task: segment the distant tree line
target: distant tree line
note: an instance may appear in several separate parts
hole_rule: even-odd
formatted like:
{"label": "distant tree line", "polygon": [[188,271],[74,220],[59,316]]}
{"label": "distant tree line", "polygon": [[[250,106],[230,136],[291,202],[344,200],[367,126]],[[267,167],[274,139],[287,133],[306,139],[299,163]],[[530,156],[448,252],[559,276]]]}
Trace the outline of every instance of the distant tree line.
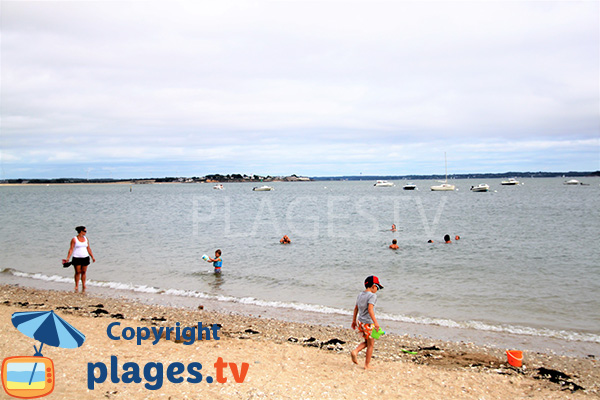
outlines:
{"label": "distant tree line", "polygon": [[[600,171],[591,172],[587,171],[582,172],[578,171],[560,172],[516,172],[494,173],[479,173],[457,174],[449,174],[448,179],[491,179],[496,178],[523,177],[544,178],[568,176],[571,177],[600,176]],[[366,180],[429,180],[427,179],[441,180],[445,179],[445,175],[373,175],[365,176],[362,175],[358,176],[317,177],[312,177],[313,180],[347,180],[351,181]]]}
{"label": "distant tree line", "polygon": [[26,183],[31,184],[50,184],[73,183],[110,183],[127,182],[131,179],[119,179],[99,178],[95,179],[73,178],[64,178],[42,179],[29,179],[19,178],[17,179],[10,179],[0,180],[0,182],[4,183],[15,184],[22,184]]}
{"label": "distant tree line", "polygon": [[[152,181],[162,183],[187,182],[186,183],[213,181],[211,182],[252,182],[269,181],[281,179],[281,177],[234,174],[210,174],[203,177],[174,177],[131,179],[120,179],[98,178],[94,179],[74,178],[32,179],[21,178],[0,180],[0,183],[19,184],[48,184],[81,183],[111,183],[145,181]],[[447,176],[451,179],[490,179],[494,178],[523,177],[543,178],[544,177],[573,177],[600,176],[600,171],[590,172],[592,171],[546,172],[539,171],[537,172],[521,172],[487,173],[452,174]],[[311,180],[383,180],[409,180],[444,179],[445,175],[375,175],[365,176],[354,176],[318,177],[311,177]],[[299,178],[295,174],[290,177]]]}
{"label": "distant tree line", "polygon": [[249,175],[235,174],[222,175],[220,174],[210,174],[205,176],[206,180],[221,182],[238,182],[253,181],[270,180],[274,178],[269,175],[264,177],[257,175],[247,176]]}

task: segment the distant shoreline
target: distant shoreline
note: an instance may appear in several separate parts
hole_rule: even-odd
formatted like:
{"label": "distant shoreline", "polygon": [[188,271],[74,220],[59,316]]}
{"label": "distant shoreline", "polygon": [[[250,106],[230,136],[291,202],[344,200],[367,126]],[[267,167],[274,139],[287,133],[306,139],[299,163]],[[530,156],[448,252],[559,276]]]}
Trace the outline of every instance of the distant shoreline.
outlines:
{"label": "distant shoreline", "polygon": [[129,184],[135,184],[130,181],[116,181],[114,182],[86,182],[64,183],[49,182],[47,183],[0,183],[0,187],[19,186],[53,186],[74,185],[104,185],[111,184],[109,185],[120,184],[124,185]]}
{"label": "distant shoreline", "polygon": [[[79,178],[17,178],[0,180],[0,186],[35,185],[68,185],[111,184],[142,184],[177,183],[254,183],[279,182],[335,181],[408,180],[434,180],[445,179],[445,175],[360,175],[338,176],[318,176],[308,177],[295,175],[285,176],[270,176],[262,177],[258,176],[226,175],[217,174],[200,177],[133,178],[120,180],[116,179],[100,178],[91,180]],[[536,172],[475,173],[450,174],[447,179],[492,179],[515,178],[551,178],[600,177],[600,171],[579,171],[557,172],[545,172],[540,171]]]}
{"label": "distant shoreline", "polygon": [[[7,187],[12,186],[62,186],[69,185],[67,186],[86,185],[145,185],[180,184],[204,184],[227,183],[262,183],[260,182],[251,181],[243,182],[239,182],[235,181],[231,182],[157,182],[123,181],[115,181],[113,182],[50,182],[44,183],[40,182],[30,183],[0,183],[0,187],[5,186]],[[267,181],[270,182],[286,182],[284,181]]]}

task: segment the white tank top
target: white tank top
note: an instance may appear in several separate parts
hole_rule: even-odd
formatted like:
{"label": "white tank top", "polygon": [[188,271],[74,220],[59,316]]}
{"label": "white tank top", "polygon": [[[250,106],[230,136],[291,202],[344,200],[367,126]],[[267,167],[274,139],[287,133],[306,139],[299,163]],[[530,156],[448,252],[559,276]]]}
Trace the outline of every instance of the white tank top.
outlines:
{"label": "white tank top", "polygon": [[80,242],[76,236],[75,239],[75,245],[72,257],[83,258],[87,257],[89,256],[88,249],[88,241],[86,237],[84,242]]}

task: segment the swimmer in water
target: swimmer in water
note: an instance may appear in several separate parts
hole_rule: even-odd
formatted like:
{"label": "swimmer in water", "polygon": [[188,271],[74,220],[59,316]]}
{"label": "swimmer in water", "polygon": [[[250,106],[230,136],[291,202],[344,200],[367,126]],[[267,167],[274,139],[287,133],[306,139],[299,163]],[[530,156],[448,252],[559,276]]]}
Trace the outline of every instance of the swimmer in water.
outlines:
{"label": "swimmer in water", "polygon": [[286,235],[285,234],[281,240],[280,238],[280,243],[283,244],[291,244],[291,242],[290,238]]}

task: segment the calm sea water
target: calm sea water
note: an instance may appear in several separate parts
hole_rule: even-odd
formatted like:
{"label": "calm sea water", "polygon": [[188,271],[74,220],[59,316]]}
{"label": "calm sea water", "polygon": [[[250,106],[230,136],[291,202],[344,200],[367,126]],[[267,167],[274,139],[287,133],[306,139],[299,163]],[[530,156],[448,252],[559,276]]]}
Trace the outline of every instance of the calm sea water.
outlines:
{"label": "calm sea water", "polygon": [[[365,277],[375,273],[386,288],[380,292],[377,311],[382,320],[513,333],[600,343],[600,179],[587,177],[588,186],[565,186],[562,179],[521,179],[522,186],[500,186],[500,180],[487,180],[492,192],[475,194],[468,189],[480,181],[456,180],[457,192],[430,192],[433,181],[416,181],[419,191],[402,191],[403,181],[390,188],[373,187],[373,181],[273,183],[274,192],[255,192],[251,183],[226,184],[224,190],[214,190],[210,184],[30,186],[0,187],[0,279],[17,276],[50,282],[72,282],[72,269],[63,269],[59,261],[66,257],[75,226],[85,225],[97,262],[88,269],[90,293],[98,286],[120,291],[133,291],[225,301],[243,308],[246,303],[283,310],[305,310],[325,314],[350,314]],[[223,249],[223,276],[212,274],[212,265],[201,260],[203,253],[213,256],[216,248]],[[450,244],[442,243],[445,233],[462,238]],[[278,244],[285,233],[293,240],[291,245]],[[396,238],[401,249],[394,251],[387,247]],[[390,232],[391,224],[397,225],[398,232]]]}

